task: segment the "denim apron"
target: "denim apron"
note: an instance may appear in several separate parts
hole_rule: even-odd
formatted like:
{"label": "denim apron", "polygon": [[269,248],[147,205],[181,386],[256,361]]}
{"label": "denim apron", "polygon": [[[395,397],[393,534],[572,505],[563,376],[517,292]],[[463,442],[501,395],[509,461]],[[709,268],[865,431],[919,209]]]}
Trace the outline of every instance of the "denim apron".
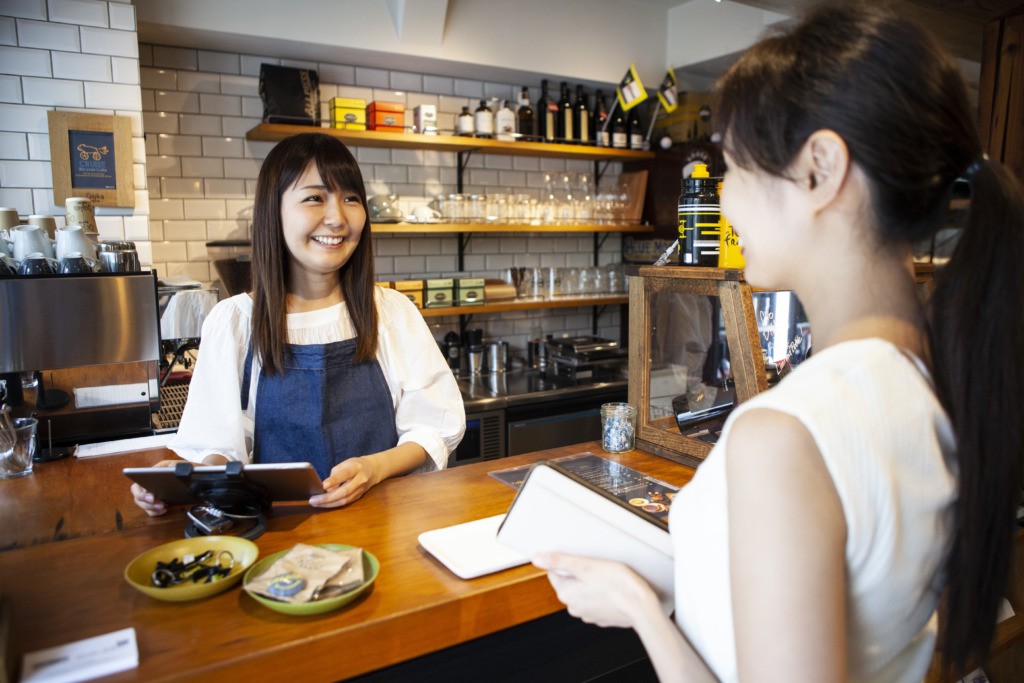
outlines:
{"label": "denim apron", "polygon": [[[320,345],[285,345],[284,372],[269,376],[261,370],[258,380],[254,421],[253,462],[262,463],[311,462],[322,480],[327,478],[333,466],[348,458],[379,452],[397,446],[398,438],[391,395],[378,360],[361,363],[355,361],[356,339]],[[246,356],[241,392],[242,411],[248,406],[253,351],[251,341]]]}

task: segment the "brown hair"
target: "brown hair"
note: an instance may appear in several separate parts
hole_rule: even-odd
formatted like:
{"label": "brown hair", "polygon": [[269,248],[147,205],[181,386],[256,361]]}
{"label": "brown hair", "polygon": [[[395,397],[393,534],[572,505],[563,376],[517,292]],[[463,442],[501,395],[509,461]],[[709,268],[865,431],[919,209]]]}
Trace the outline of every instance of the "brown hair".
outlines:
{"label": "brown hair", "polygon": [[343,143],[329,135],[317,133],[303,133],[283,139],[268,153],[259,173],[253,210],[253,240],[252,273],[253,296],[252,341],[254,351],[268,374],[283,372],[287,339],[286,310],[287,285],[290,263],[281,225],[281,199],[285,191],[294,185],[310,163],[315,163],[323,182],[332,192],[353,191],[358,194],[367,216],[360,239],[352,255],[338,273],[345,301],[354,324],[357,339],[356,360],[361,363],[373,359],[377,349],[377,312],[374,297],[374,265],[369,214],[364,183],[356,160]]}
{"label": "brown hair", "polygon": [[868,175],[879,248],[922,241],[942,229],[955,181],[961,176],[969,181],[971,198],[968,222],[949,263],[940,271],[929,305],[930,339],[938,395],[956,430],[959,490],[953,513],[952,543],[947,555],[940,646],[948,666],[960,670],[972,655],[984,662],[994,632],[997,608],[1008,581],[1016,506],[1020,493],[1024,440],[1018,412],[1024,403],[1024,366],[1018,345],[1024,337],[1024,270],[1024,196],[1012,175],[999,164],[985,160],[963,78],[952,56],[928,32],[880,7],[846,3],[817,8],[791,31],[762,40],[733,65],[716,88],[716,124],[735,163],[782,177],[810,134],[819,129],[832,129],[846,141],[852,160]]}

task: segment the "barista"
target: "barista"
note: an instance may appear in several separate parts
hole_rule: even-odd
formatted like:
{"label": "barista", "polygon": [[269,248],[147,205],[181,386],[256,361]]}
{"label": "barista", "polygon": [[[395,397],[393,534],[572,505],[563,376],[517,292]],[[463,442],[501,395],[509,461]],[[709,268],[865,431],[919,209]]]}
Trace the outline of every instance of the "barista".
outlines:
{"label": "barista", "polygon": [[[232,460],[264,463],[310,461],[323,479],[324,493],[311,497],[311,506],[338,507],[353,502],[381,480],[410,472],[443,468],[465,432],[465,414],[458,386],[418,310],[400,293],[374,286],[372,245],[364,184],[354,157],[339,140],[313,132],[284,139],[266,157],[259,176],[253,215],[253,290],[218,303],[204,322],[201,349],[179,430],[168,446],[184,459],[217,465]],[[166,505],[136,483],[132,488],[136,503],[153,516],[166,512]]]}

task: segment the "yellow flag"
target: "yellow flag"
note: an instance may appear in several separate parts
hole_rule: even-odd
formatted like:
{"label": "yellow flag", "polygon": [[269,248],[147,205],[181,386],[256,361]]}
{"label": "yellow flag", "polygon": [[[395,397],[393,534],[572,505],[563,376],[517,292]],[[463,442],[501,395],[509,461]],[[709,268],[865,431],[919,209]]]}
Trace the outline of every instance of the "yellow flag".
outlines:
{"label": "yellow flag", "polygon": [[617,88],[617,95],[618,101],[623,111],[627,111],[638,104],[642,102],[647,98],[647,94],[641,81],[635,69],[635,65],[631,64],[629,69]]}
{"label": "yellow flag", "polygon": [[678,107],[677,85],[677,81],[673,70],[668,70],[659,87],[658,96],[662,106],[668,114],[672,112]]}

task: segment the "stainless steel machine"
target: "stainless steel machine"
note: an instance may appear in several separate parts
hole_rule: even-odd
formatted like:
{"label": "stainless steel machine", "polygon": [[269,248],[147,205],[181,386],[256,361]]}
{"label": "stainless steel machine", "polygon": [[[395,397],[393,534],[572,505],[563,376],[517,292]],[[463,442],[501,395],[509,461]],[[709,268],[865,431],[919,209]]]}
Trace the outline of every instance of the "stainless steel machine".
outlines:
{"label": "stainless steel machine", "polygon": [[56,446],[152,433],[151,413],[159,407],[159,368],[161,355],[156,276],[151,272],[22,277],[0,280],[0,392],[15,415],[38,417],[41,447]]}

